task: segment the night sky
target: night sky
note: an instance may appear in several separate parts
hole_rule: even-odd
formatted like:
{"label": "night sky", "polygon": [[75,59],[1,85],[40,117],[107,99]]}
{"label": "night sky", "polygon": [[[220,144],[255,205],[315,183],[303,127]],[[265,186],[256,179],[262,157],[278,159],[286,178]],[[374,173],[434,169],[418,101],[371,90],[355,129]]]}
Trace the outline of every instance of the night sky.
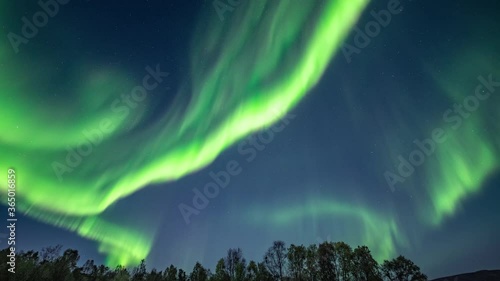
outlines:
{"label": "night sky", "polygon": [[[7,218],[7,169],[17,171],[17,248],[35,249],[58,244],[79,250],[83,260],[94,259],[98,263],[136,265],[144,257],[149,268],[163,269],[172,263],[190,272],[196,260],[212,269],[229,248],[241,247],[246,259],[259,261],[275,240],[307,245],[328,240],[368,246],[379,263],[402,254],[416,263],[429,278],[500,267],[500,132],[500,26],[498,1],[339,0],[281,1],[98,1],[72,0],[48,7],[49,17],[36,1],[3,1],[0,5],[0,119],[0,171],[5,174],[1,187],[2,218]],[[5,231],[0,246],[6,248]]]}

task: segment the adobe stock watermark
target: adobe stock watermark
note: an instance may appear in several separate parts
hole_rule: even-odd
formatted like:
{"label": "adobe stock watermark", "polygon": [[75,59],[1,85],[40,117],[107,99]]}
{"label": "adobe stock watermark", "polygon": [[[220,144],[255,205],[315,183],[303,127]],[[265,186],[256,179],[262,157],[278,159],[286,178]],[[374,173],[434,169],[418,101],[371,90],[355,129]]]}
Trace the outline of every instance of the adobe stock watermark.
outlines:
{"label": "adobe stock watermark", "polygon": [[[420,166],[425,162],[426,158],[432,156],[437,148],[437,144],[441,144],[445,143],[447,139],[446,132],[443,128],[439,127],[433,130],[430,137],[422,140],[415,139],[413,142],[417,148],[410,152],[408,157],[398,156],[399,163],[396,166],[396,172],[385,170],[384,177],[390,189],[394,192],[397,183],[402,183],[415,172],[415,168]],[[464,98],[461,104],[454,103],[453,109],[449,108],[442,114],[444,123],[449,125],[454,130],[458,130],[473,112],[477,111],[482,102],[488,100],[495,91],[497,87],[500,87],[500,81],[494,81],[491,73],[487,78],[480,76],[477,78],[479,82],[475,89],[474,93]]]}
{"label": "adobe stock watermark", "polygon": [[40,29],[45,27],[48,23],[50,18],[54,17],[59,13],[61,6],[68,4],[71,0],[41,0],[37,2],[41,9],[33,14],[30,21],[29,17],[23,16],[21,20],[23,24],[20,31],[20,35],[13,32],[9,32],[7,36],[11,45],[16,55],[19,51],[19,46],[22,44],[28,44],[31,39],[38,35]]}
{"label": "adobe stock watermark", "polygon": [[379,35],[382,29],[387,27],[391,22],[393,16],[401,13],[403,8],[399,0],[390,0],[387,4],[387,8],[379,11],[371,10],[370,15],[374,19],[365,24],[363,30],[356,26],[354,28],[355,35],[353,41],[354,46],[348,43],[344,43],[342,47],[342,51],[348,63],[352,62],[352,56],[355,54],[360,54],[362,49],[366,48],[371,42],[371,40]]}
{"label": "adobe stock watermark", "polygon": [[[75,147],[67,146],[66,149],[67,153],[64,161],[55,161],[51,164],[54,172],[58,178],[62,183],[64,173],[70,173],[82,163],[83,158],[88,156],[93,152],[93,148],[98,146],[107,134],[111,133],[115,128],[112,122],[109,118],[103,118],[99,123],[98,128],[86,129],[82,130],[83,141]],[[158,63],[154,69],[148,66],[145,69],[147,73],[142,80],[142,84],[134,87],[129,94],[122,94],[120,98],[116,98],[110,105],[110,110],[123,120],[128,116],[133,109],[137,108],[138,104],[146,99],[149,92],[154,90],[164,81],[163,79],[169,76],[169,72],[162,72]]]}
{"label": "adobe stock watermark", "polygon": [[[186,224],[190,224],[192,215],[199,215],[200,211],[208,207],[210,200],[216,198],[219,194],[221,189],[225,188],[230,184],[231,178],[243,173],[243,168],[238,160],[231,160],[226,163],[224,170],[216,172],[212,171],[208,173],[210,180],[203,187],[203,191],[197,188],[192,189],[194,195],[192,199],[192,205],[183,203],[178,204],[178,208]],[[290,120],[295,119],[296,115],[287,112],[280,120],[273,125],[265,128],[259,132],[254,134],[239,142],[237,149],[239,154],[244,157],[244,160],[249,163],[255,160],[259,151],[263,151],[274,139],[276,134],[284,130],[286,126],[290,124]]]}
{"label": "adobe stock watermark", "polygon": [[217,13],[220,20],[223,21],[225,20],[224,14],[227,12],[231,12],[232,13],[235,9],[235,8],[239,6],[243,0],[213,0],[212,4],[214,8]]}

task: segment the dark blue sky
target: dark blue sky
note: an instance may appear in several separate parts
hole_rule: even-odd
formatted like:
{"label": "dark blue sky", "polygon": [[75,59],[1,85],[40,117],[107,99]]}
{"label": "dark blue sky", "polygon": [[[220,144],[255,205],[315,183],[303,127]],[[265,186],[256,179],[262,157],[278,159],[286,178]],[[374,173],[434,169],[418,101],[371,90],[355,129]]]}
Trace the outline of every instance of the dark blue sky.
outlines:
{"label": "dark blue sky", "polygon": [[[498,199],[500,182],[499,89],[453,132],[411,176],[391,190],[384,176],[385,171],[397,171],[398,155],[407,157],[416,147],[413,141],[431,137],[433,129],[447,126],[442,114],[475,90],[478,76],[492,76],[499,81],[500,27],[497,1],[401,1],[402,8],[369,44],[348,60],[340,50],[333,59],[318,84],[289,112],[281,130],[274,132],[269,142],[259,149],[253,148],[254,157],[249,161],[251,146],[246,138],[227,148],[212,164],[177,180],[150,185],[116,202],[105,211],[105,217],[154,237],[151,250],[146,259],[148,266],[162,269],[172,263],[190,271],[197,260],[212,269],[229,248],[241,247],[246,258],[260,261],[264,253],[274,240],[282,240],[289,244],[311,244],[327,240],[348,242],[352,246],[367,244],[379,256],[402,254],[414,261],[431,278],[471,271],[499,268],[500,232]],[[112,66],[126,72],[130,81],[141,81],[145,66],[159,64],[170,74],[163,85],[153,91],[143,117],[143,124],[159,122],[168,111],[180,89],[191,88],[192,40],[200,15],[218,16],[210,1],[144,1],[131,3],[120,1],[81,1],[73,0],[15,56],[27,61],[35,57],[62,64],[54,76],[53,87],[74,88],[78,83],[66,73],[78,62],[87,62],[96,68]],[[97,244],[74,233],[36,220],[32,216],[20,214],[17,235],[21,249],[40,249],[45,246],[59,244],[80,250],[82,258],[104,262],[105,256],[98,253]],[[241,170],[197,215],[192,215],[188,225],[178,208],[180,204],[192,204],[194,188],[200,189],[213,180],[209,173],[225,170],[235,160]],[[32,15],[39,7],[27,0],[2,7],[13,12],[1,22],[5,30],[17,30],[22,15]],[[362,29],[374,18],[370,12],[386,9],[389,1],[377,0],[370,3],[355,26]],[[230,13],[222,24],[228,24],[236,12]],[[354,46],[355,32],[345,42]],[[487,158],[481,154],[483,146],[489,148]],[[442,204],[453,204],[452,210],[443,210]],[[117,150],[113,153],[127,155],[127,151]],[[150,148],[135,147],[139,152]],[[234,9],[245,9],[242,4]],[[259,138],[258,132],[251,136]]]}

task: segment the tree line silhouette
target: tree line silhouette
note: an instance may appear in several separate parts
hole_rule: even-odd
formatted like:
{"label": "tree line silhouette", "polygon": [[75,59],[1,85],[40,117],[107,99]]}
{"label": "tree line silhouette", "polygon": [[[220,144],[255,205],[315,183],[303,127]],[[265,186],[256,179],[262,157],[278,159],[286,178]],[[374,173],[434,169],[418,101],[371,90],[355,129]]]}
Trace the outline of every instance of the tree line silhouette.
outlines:
{"label": "tree line silhouette", "polygon": [[8,247],[0,252],[0,280],[33,281],[105,281],[109,280],[120,281],[422,281],[427,280],[427,276],[421,272],[419,267],[410,260],[402,256],[389,260],[385,260],[381,265],[374,259],[368,247],[360,246],[354,249],[344,242],[324,242],[318,245],[312,244],[307,247],[303,245],[298,246],[293,244],[288,247],[283,241],[275,241],[271,247],[265,253],[261,262],[251,261],[247,263],[240,248],[229,249],[226,256],[218,261],[214,272],[197,262],[190,273],[171,265],[162,271],[153,268],[149,272],[143,259],[138,266],[127,268],[120,265],[113,269],[103,265],[96,265],[93,260],[88,260],[81,266],[77,266],[80,258],[77,250],[67,249],[61,255],[62,245],[43,248],[41,252],[33,251],[21,252],[16,257],[15,274],[8,272]]}

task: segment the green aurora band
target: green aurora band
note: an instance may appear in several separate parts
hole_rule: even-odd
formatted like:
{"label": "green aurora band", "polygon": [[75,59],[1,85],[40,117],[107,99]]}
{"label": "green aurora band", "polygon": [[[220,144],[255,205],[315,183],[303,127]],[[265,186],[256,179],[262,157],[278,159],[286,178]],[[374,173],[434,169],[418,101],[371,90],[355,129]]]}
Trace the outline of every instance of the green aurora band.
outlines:
{"label": "green aurora band", "polygon": [[[105,219],[104,212],[111,204],[151,184],[175,180],[207,166],[224,150],[245,136],[271,124],[296,105],[317,82],[368,2],[367,0],[333,0],[325,1],[285,1],[245,1],[233,13],[230,20],[221,22],[213,10],[203,19],[194,35],[189,86],[182,89],[169,111],[152,125],[144,122],[145,105],[134,109],[126,116],[118,116],[110,110],[110,104],[118,97],[115,93],[128,91],[138,84],[130,82],[122,71],[109,67],[96,69],[91,62],[82,58],[75,63],[75,69],[62,75],[80,86],[63,84],[52,89],[49,82],[58,77],[57,66],[45,57],[13,55],[9,45],[0,45],[0,60],[5,63],[0,70],[0,99],[4,105],[1,113],[0,130],[5,133],[0,136],[1,172],[13,167],[17,172],[17,200],[20,211],[36,219],[77,233],[83,237],[97,241],[101,252],[107,254],[107,265],[130,265],[138,262],[148,254],[155,236],[154,231],[139,233],[129,226],[123,226]],[[65,173],[62,181],[55,175],[54,162],[63,163],[69,151],[87,141],[82,131],[97,129],[102,120],[109,120],[114,129],[71,171]],[[41,99],[54,107],[37,106]],[[4,196],[8,188],[3,181],[0,186]]]}
{"label": "green aurora band", "polygon": [[[500,112],[498,108],[500,93],[498,89],[490,92],[485,100],[478,99],[478,108],[469,112],[456,127],[449,124],[438,123],[446,132],[447,137],[445,143],[440,145],[436,150],[436,158],[430,158],[426,168],[428,198],[431,202],[432,209],[423,210],[421,215],[423,220],[437,226],[447,217],[454,215],[459,209],[466,198],[479,192],[488,178],[500,169],[500,135],[495,132],[500,132]],[[496,82],[500,79],[500,74],[493,61],[486,54],[492,53],[495,47],[486,46],[480,47],[469,46],[457,50],[443,65],[454,65],[440,74],[432,69],[428,69],[449,101],[450,105],[455,104],[465,105],[468,97],[475,96],[476,87],[481,84],[478,78],[480,76],[487,80],[490,74]],[[487,95],[489,90],[483,87],[481,91],[483,95]]]}
{"label": "green aurora band", "polygon": [[[389,187],[383,176],[385,169],[393,167],[398,163],[398,154],[408,158],[409,152],[416,148],[412,142],[416,137],[421,140],[431,137],[434,130],[440,127],[445,133],[445,143],[437,144],[432,155],[426,157],[423,164],[415,168],[415,173],[397,186],[395,196],[410,195],[413,199],[403,207],[416,217],[413,230],[403,229],[398,209],[391,203],[381,210],[370,206],[364,202],[357,202],[358,198],[348,198],[340,193],[334,198],[316,196],[300,201],[284,199],[274,206],[255,206],[246,211],[246,219],[257,225],[266,225],[290,231],[297,231],[294,227],[303,223],[330,225],[329,230],[353,245],[365,244],[371,248],[377,261],[381,262],[394,256],[411,247],[416,247],[420,242],[415,236],[416,232],[424,236],[426,232],[438,229],[445,221],[460,212],[466,200],[480,193],[491,176],[500,170],[500,110],[500,89],[482,89],[482,95],[489,97],[479,101],[478,107],[461,120],[460,125],[445,120],[444,114],[456,104],[464,105],[467,98],[474,95],[481,76],[487,80],[490,74],[495,82],[500,80],[500,73],[495,62],[489,54],[494,54],[500,42],[496,41],[494,45],[478,47],[474,45],[460,46],[452,50],[448,49],[449,55],[444,57],[441,52],[432,57],[432,62],[422,61],[422,73],[428,73],[437,86],[433,102],[440,105],[423,109],[419,89],[415,89],[416,93],[394,96],[391,104],[380,105],[379,88],[370,93],[374,100],[356,100],[351,93],[344,93],[346,102],[339,107],[365,106],[367,110],[352,118],[352,123],[362,128],[368,127],[362,120],[375,120],[377,131],[381,132],[382,154],[388,157],[379,159],[374,170],[380,168],[380,181],[368,188],[379,188],[380,192],[388,192]],[[359,63],[356,69],[361,73],[340,87],[347,89],[353,88],[349,84],[370,74],[372,70],[363,73],[363,69],[370,69],[371,62]],[[469,42],[479,42],[489,34],[466,34]],[[397,84],[391,91],[405,93],[405,88]],[[350,189],[355,192],[359,192],[356,186],[346,186],[341,189]],[[433,120],[424,124],[421,120]],[[381,107],[386,112],[380,114]],[[440,51],[446,48],[437,46]]]}
{"label": "green aurora band", "polygon": [[401,233],[399,223],[389,214],[381,213],[369,208],[362,204],[354,204],[348,201],[332,200],[314,198],[301,203],[289,204],[292,206],[278,209],[280,210],[269,209],[264,206],[259,206],[254,208],[247,214],[251,221],[258,224],[262,221],[268,221],[270,224],[281,227],[285,227],[299,220],[306,219],[312,221],[324,220],[328,224],[336,225],[333,222],[345,221],[349,223],[342,224],[347,227],[342,229],[343,232],[356,233],[348,238],[352,240],[347,242],[354,245],[360,241],[368,245],[373,252],[374,257],[379,261],[392,258],[397,251],[397,247],[408,247],[408,242],[404,234]]}

